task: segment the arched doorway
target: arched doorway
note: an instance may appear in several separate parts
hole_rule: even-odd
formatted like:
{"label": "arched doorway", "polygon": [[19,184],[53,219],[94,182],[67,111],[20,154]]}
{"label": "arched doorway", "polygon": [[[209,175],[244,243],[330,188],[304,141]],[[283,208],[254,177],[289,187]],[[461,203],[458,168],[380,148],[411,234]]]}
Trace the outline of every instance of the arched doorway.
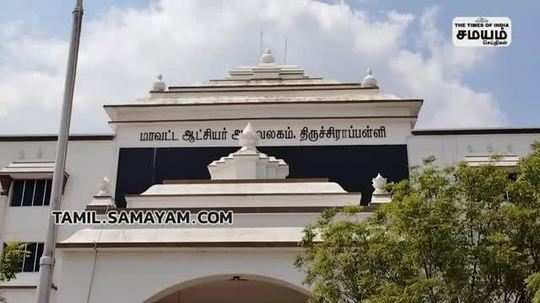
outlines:
{"label": "arched doorway", "polygon": [[145,303],[255,303],[279,303],[283,302],[292,303],[305,303],[309,297],[308,291],[301,287],[296,286],[284,281],[274,279],[260,276],[236,274],[223,275],[207,277],[184,282],[167,289],[147,300]]}

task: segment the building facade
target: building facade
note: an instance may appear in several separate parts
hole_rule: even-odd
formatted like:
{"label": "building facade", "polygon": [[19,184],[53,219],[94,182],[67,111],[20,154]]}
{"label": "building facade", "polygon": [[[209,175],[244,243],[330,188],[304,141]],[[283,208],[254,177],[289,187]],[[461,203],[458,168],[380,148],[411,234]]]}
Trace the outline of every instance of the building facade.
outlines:
{"label": "building facade", "polygon": [[[387,194],[379,187],[386,180],[393,182],[408,178],[411,168],[422,164],[423,159],[434,155],[439,166],[453,165],[462,161],[479,166],[499,154],[497,164],[512,168],[520,158],[531,151],[531,144],[540,138],[540,129],[493,129],[415,130],[415,124],[422,105],[422,99],[407,99],[383,93],[371,71],[360,83],[345,83],[307,76],[300,67],[276,64],[270,51],[265,51],[257,65],[233,68],[228,77],[193,86],[168,86],[159,78],[146,98],[125,104],[104,105],[113,132],[109,135],[78,135],[70,137],[62,210],[93,210],[101,214],[112,211],[184,210],[196,213],[202,210],[230,210],[234,212],[233,224],[135,225],[59,225],[53,296],[53,302],[146,302],[150,303],[263,302],[304,302],[311,291],[302,283],[304,275],[293,266],[304,226],[314,221],[325,208],[365,205],[360,217],[367,217],[376,205],[388,201]],[[56,143],[55,135],[0,136],[0,242],[19,241],[27,243],[28,254],[16,279],[0,285],[0,293],[10,302],[33,302],[38,278],[39,259],[43,246],[49,213],[48,204]]]}

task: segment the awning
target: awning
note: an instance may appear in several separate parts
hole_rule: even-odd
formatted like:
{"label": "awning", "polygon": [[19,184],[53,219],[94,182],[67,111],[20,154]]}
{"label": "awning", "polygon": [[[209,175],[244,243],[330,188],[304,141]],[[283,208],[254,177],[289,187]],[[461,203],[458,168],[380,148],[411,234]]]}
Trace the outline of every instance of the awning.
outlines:
{"label": "awning", "polygon": [[[31,160],[28,161],[20,160],[18,161],[13,161],[5,167],[0,170],[0,184],[2,188],[0,194],[7,195],[9,189],[12,181],[18,179],[43,179],[52,178],[55,166],[55,162],[45,160],[41,161]],[[64,175],[64,185],[65,185],[69,176],[66,172]]]}

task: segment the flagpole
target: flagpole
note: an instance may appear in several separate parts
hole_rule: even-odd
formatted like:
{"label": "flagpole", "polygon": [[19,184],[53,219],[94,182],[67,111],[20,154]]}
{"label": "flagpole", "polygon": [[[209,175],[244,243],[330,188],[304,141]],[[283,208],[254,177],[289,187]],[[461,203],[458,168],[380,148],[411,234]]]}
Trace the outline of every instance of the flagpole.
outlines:
{"label": "flagpole", "polygon": [[[69,134],[76,74],[81,31],[83,11],[83,0],[77,0],[76,5],[73,11],[73,20],[68,60],[67,70],[64,87],[63,105],[62,109],[59,133],[56,151],[56,160],[52,183],[52,189],[50,201],[50,211],[60,210],[65,174],[65,165],[67,153]],[[36,303],[48,303],[50,298],[50,292],[52,285],[52,281],[55,258],[54,254],[55,250],[57,234],[57,229],[52,214],[48,214],[48,222],[47,237],[44,246],[43,254],[40,260],[39,283],[37,288]]]}

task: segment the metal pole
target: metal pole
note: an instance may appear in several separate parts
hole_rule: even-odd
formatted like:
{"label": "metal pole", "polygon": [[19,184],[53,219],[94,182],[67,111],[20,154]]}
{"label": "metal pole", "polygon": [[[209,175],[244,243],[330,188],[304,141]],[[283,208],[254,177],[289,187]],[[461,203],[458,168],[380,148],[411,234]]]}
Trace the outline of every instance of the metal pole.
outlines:
{"label": "metal pole", "polygon": [[[65,166],[69,136],[69,132],[76,75],[83,12],[83,0],[77,0],[75,8],[73,12],[73,20],[67,70],[64,88],[64,92],[63,103],[60,126],[56,152],[56,160],[52,183],[52,189],[50,201],[50,211],[59,210],[60,208],[63,190]],[[57,231],[52,214],[49,214],[47,236],[42,257],[40,261],[39,282],[37,290],[36,303],[48,303],[50,298],[55,257],[54,257],[57,235]]]}
{"label": "metal pole", "polygon": [[260,34],[259,53],[257,58],[258,60],[263,53],[264,49],[263,50],[264,44],[264,34],[262,30],[261,29]]}
{"label": "metal pole", "polygon": [[287,38],[285,38],[284,47],[284,65],[288,64],[287,63]]}

